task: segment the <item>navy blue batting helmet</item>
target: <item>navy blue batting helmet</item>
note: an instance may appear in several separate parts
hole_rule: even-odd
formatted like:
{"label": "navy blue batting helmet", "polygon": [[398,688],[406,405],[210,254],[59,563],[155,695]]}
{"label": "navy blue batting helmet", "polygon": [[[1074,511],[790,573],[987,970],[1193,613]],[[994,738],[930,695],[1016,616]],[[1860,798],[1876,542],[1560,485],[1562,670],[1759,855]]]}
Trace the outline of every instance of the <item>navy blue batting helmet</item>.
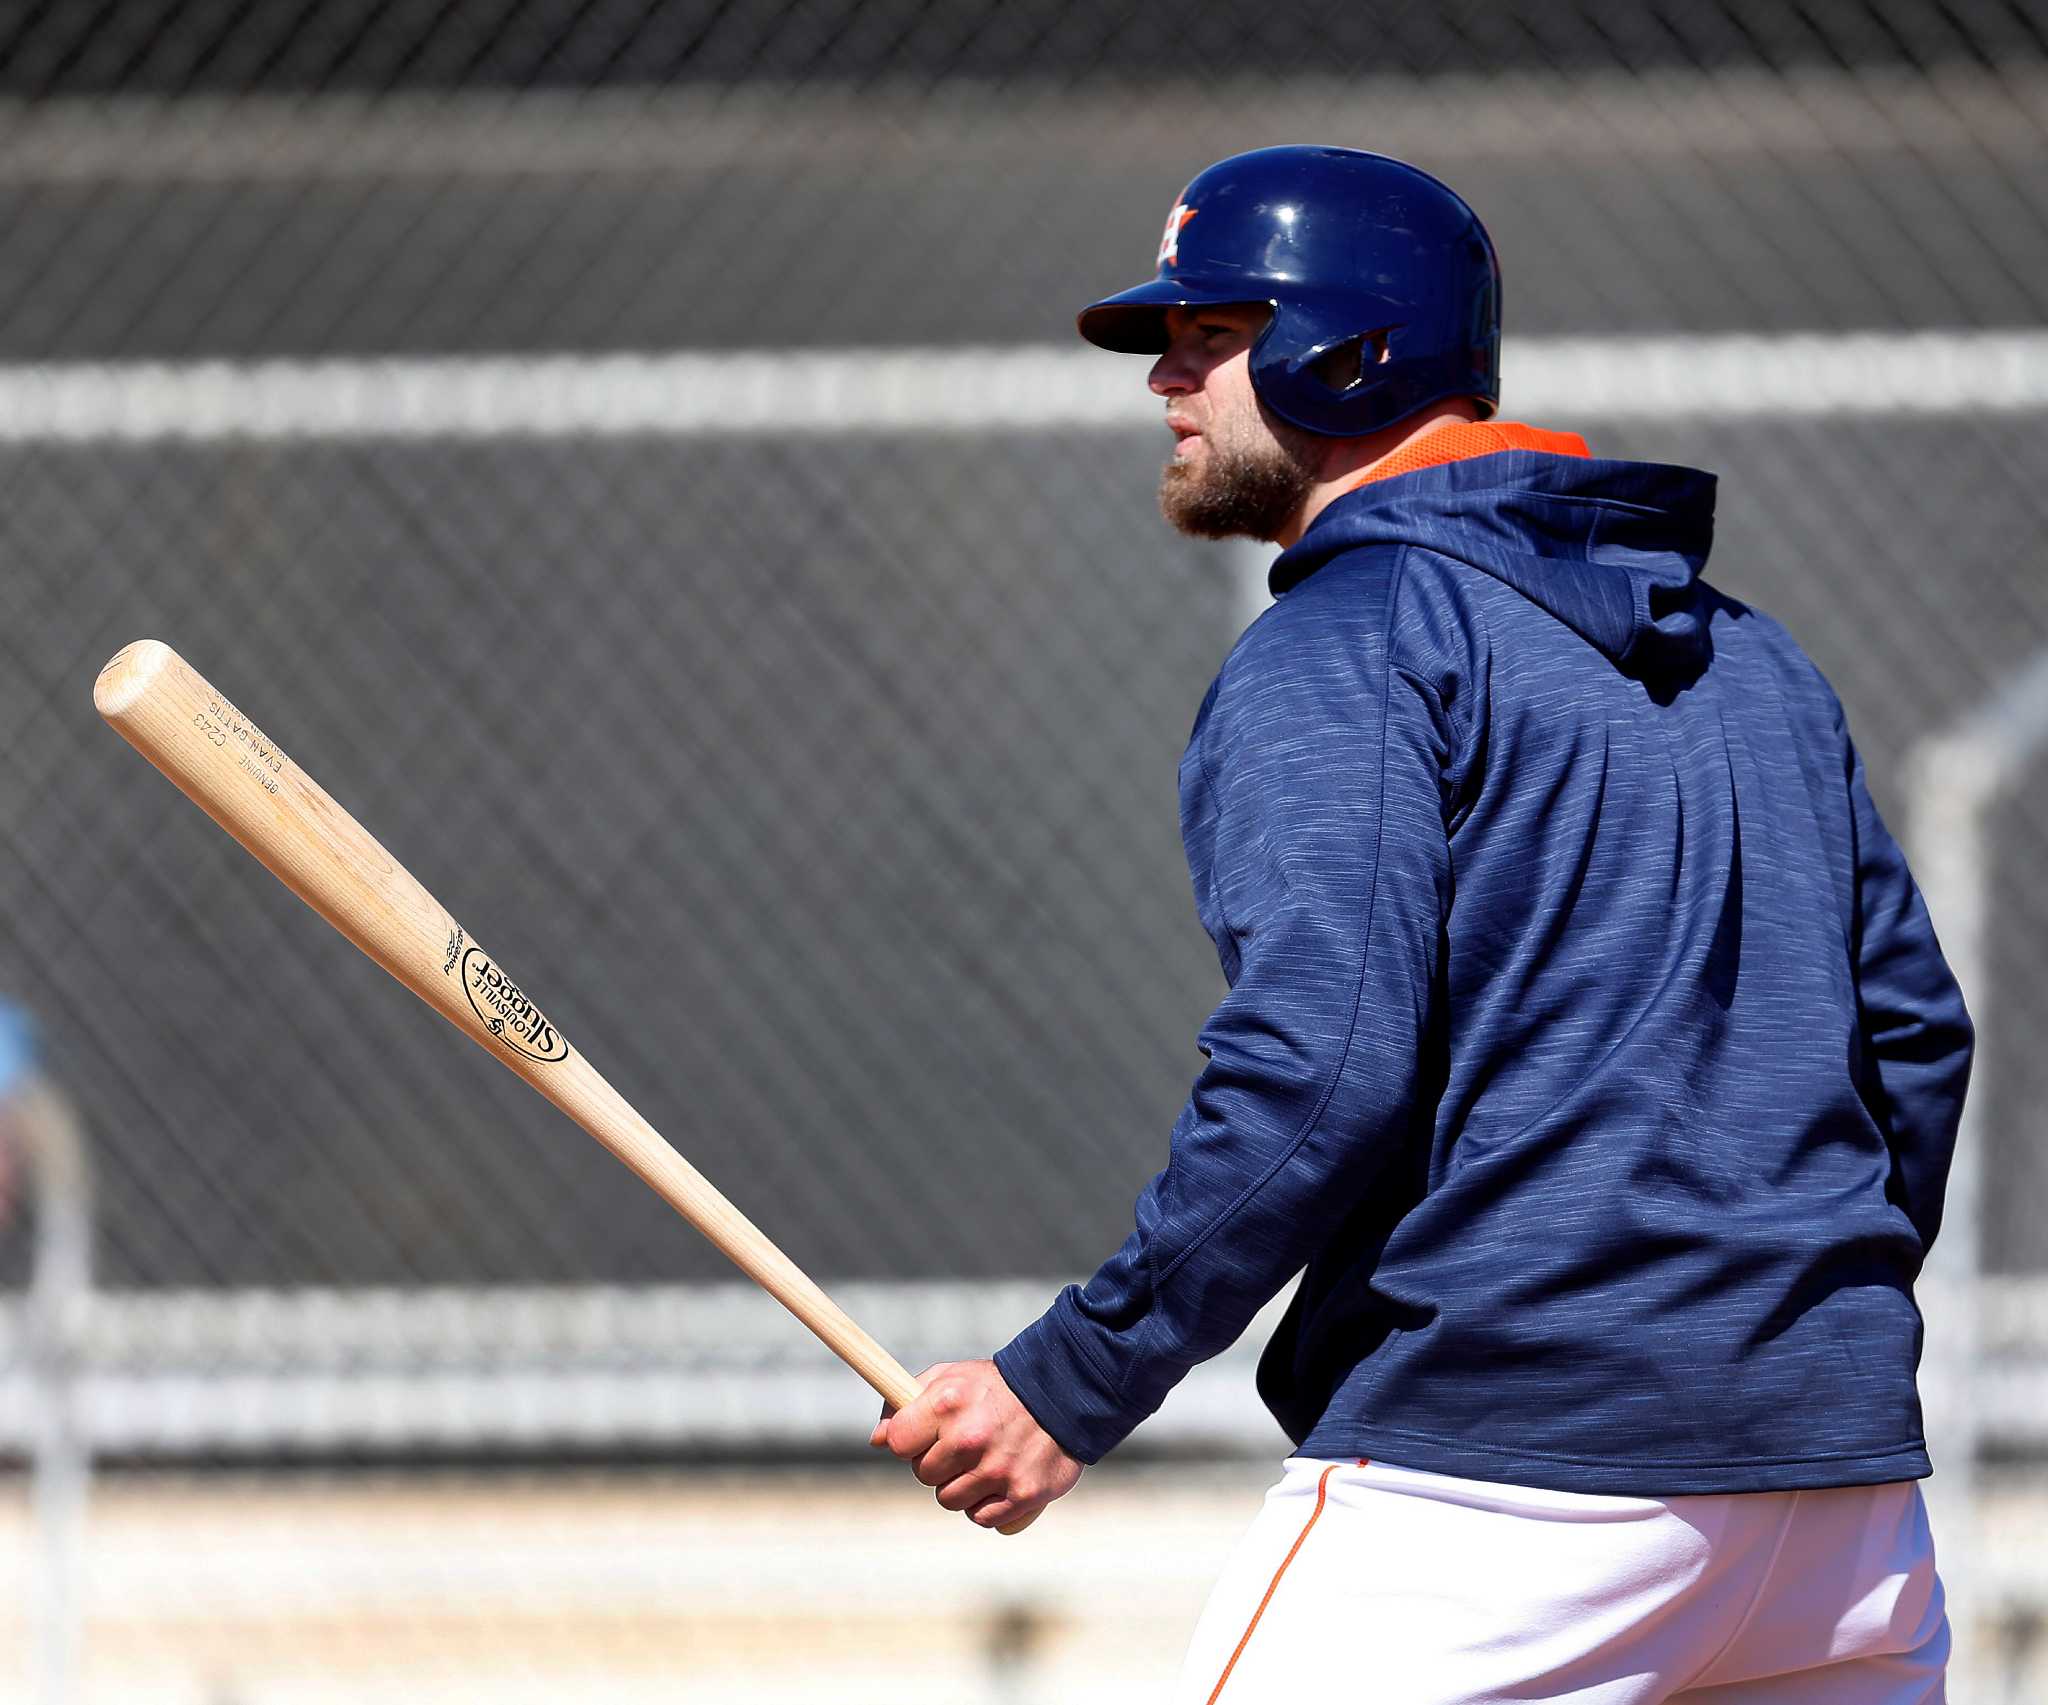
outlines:
{"label": "navy blue batting helmet", "polygon": [[1319,435],[1356,436],[1379,430],[1445,398],[1472,397],[1491,415],[1499,399],[1500,278],[1492,242],[1472,209],[1447,186],[1414,166],[1365,151],[1328,146],[1278,146],[1235,155],[1207,168],[1188,185],[1169,215],[1152,280],[1088,306],[1077,318],[1082,335],[1105,349],[1154,354],[1167,348],[1164,314],[1169,307],[1266,303],[1273,313],[1250,350],[1250,374],[1257,397],[1278,417]]}

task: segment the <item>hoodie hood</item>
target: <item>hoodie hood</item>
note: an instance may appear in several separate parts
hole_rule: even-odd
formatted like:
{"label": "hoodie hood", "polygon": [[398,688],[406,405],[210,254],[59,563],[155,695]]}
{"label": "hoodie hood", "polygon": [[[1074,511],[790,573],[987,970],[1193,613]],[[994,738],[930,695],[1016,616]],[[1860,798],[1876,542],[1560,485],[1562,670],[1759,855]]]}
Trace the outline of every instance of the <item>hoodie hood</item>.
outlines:
{"label": "hoodie hood", "polygon": [[1337,556],[1370,546],[1413,546],[1456,559],[1504,583],[1571,628],[1630,675],[1697,670],[1710,655],[1708,624],[1719,597],[1699,579],[1711,546],[1715,475],[1684,467],[1511,450],[1440,465],[1364,484],[1335,498],[1269,571],[1272,592],[1281,597]]}

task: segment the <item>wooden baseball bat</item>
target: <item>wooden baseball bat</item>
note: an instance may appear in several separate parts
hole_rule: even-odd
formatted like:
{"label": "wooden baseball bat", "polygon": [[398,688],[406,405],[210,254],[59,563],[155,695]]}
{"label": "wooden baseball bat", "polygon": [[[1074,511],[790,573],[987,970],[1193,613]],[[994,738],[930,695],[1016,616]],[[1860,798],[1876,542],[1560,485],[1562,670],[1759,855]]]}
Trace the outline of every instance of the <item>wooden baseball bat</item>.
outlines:
{"label": "wooden baseball bat", "polygon": [[525,992],[379,843],[231,702],[162,641],[140,640],[118,651],[94,683],[94,706],[113,727],[273,874],[355,946],[595,1137],[795,1316],[895,1408],[907,1406],[920,1391],[916,1379],[675,1150],[547,1020]]}

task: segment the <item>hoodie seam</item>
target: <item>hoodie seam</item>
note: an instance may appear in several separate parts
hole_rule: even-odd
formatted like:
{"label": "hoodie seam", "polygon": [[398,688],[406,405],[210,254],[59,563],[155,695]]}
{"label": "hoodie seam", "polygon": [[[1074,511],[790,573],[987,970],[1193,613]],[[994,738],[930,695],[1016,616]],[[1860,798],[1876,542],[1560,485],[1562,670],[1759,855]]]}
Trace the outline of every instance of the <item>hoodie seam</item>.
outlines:
{"label": "hoodie seam", "polygon": [[[1242,955],[1237,945],[1237,936],[1224,905],[1218,883],[1215,862],[1211,860],[1205,882],[1210,908],[1223,927],[1226,939],[1230,942],[1233,965],[1224,967],[1227,982],[1234,984],[1236,969],[1241,968]],[[1223,806],[1220,790],[1216,787],[1208,755],[1209,726],[1206,720],[1196,736],[1195,749],[1197,773],[1214,822],[1220,826]],[[1221,675],[1215,699],[1221,700]]]}
{"label": "hoodie seam", "polygon": [[[1379,759],[1377,776],[1379,808],[1375,823],[1372,882],[1366,896],[1356,955],[1357,966],[1344,1039],[1308,1116],[1268,1165],[1188,1241],[1187,1245],[1156,1275],[1154,1297],[1160,1297],[1177,1272],[1275,1178],[1319,1128],[1338,1085],[1342,1082],[1357,1039],[1367,968],[1370,962],[1372,935],[1385,841],[1386,744],[1385,737],[1393,677],[1390,633],[1388,667],[1381,685]],[[1398,599],[1409,553],[1405,546],[1393,566],[1387,606],[1390,618]]]}
{"label": "hoodie seam", "polygon": [[[1461,707],[1446,709],[1439,688],[1407,666],[1393,661],[1400,631],[1397,620],[1389,620],[1389,664],[1426,696],[1451,736],[1452,749],[1443,771],[1442,801],[1447,831],[1452,801],[1464,789],[1475,753],[1476,669],[1461,674],[1466,689]],[[1435,547],[1409,542],[1402,547],[1397,564],[1396,600],[1414,578],[1404,572],[1415,555],[1425,556],[1445,570],[1460,571],[1467,565]],[[1435,662],[1444,673],[1460,673],[1460,660],[1437,648]],[[1473,617],[1492,643],[1483,607],[1474,600]]]}
{"label": "hoodie seam", "polygon": [[[1249,627],[1226,657],[1217,678],[1210,718],[1201,727],[1194,751],[1202,786],[1219,829],[1224,815],[1225,801],[1209,759],[1209,737],[1221,709],[1231,671],[1251,632]],[[1233,921],[1217,876],[1217,865],[1213,860],[1206,875],[1210,905],[1223,928],[1230,958],[1222,967],[1227,986],[1234,986],[1243,969],[1243,936]],[[1284,890],[1293,892],[1285,870],[1275,862],[1274,871]]]}

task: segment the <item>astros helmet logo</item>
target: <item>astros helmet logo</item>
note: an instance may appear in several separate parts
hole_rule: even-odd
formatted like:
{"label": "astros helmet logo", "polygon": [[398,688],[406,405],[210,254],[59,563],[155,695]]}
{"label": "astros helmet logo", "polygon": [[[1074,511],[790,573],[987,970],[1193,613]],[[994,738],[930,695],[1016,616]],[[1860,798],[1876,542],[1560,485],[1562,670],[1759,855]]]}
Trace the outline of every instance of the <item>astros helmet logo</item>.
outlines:
{"label": "astros helmet logo", "polygon": [[1167,218],[1156,262],[1161,267],[1177,265],[1179,235],[1186,223],[1196,216],[1197,209],[1189,207],[1184,203],[1177,202]]}

